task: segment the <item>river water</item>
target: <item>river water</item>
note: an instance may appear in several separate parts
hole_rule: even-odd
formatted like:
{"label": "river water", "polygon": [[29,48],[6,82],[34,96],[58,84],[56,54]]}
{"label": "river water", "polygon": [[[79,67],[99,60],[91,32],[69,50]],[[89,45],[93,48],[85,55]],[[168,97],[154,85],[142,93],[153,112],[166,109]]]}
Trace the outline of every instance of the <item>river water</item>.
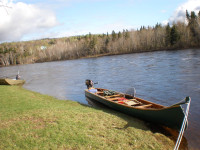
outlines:
{"label": "river water", "polygon": [[200,50],[189,49],[191,50],[162,51],[130,54],[129,54],[83,59],[63,61],[40,63],[16,66],[4,67],[0,68],[0,76],[14,77],[19,69],[21,75],[26,81],[24,88],[44,94],[50,95],[62,100],[66,100],[67,99],[76,101],[88,105],[84,94],[85,84],[85,79],[91,79],[99,84],[94,86],[109,89],[124,92],[131,87],[135,87],[136,91],[137,91],[136,96],[162,105],[169,106],[183,99],[187,96],[192,98],[189,116],[189,126],[184,135],[187,141],[189,149],[200,149],[200,104],[200,57]]}

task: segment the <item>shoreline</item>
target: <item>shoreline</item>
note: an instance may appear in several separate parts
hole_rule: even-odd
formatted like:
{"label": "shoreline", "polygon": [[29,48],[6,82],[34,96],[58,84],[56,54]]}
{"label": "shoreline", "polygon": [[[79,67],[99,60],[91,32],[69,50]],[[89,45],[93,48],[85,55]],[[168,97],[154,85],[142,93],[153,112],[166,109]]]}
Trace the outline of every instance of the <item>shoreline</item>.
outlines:
{"label": "shoreline", "polygon": [[0,68],[4,67],[15,66],[25,65],[39,63],[53,62],[58,61],[62,61],[73,60],[84,59],[95,58],[107,56],[123,55],[130,54],[144,53],[151,52],[167,51],[180,51],[193,49],[194,50],[200,50],[200,48],[185,48],[181,49],[171,49],[155,50],[150,50],[138,51],[134,52],[118,53],[111,53],[99,54],[86,56],[72,59],[67,59],[61,60],[63,59],[58,60],[44,61],[43,62],[37,61],[33,63],[15,64],[17,65],[8,65],[6,66],[0,65]]}
{"label": "shoreline", "polygon": [[105,149],[107,148],[112,149],[172,149],[175,143],[168,137],[160,133],[153,133],[147,125],[142,121],[137,119],[115,111],[114,110],[106,109],[93,108],[70,100],[62,101],[50,96],[41,94],[27,90],[21,87],[15,86],[0,86],[0,116],[2,121],[0,123],[1,136],[0,148],[20,149],[24,148],[37,149],[50,149],[48,148],[63,149]]}

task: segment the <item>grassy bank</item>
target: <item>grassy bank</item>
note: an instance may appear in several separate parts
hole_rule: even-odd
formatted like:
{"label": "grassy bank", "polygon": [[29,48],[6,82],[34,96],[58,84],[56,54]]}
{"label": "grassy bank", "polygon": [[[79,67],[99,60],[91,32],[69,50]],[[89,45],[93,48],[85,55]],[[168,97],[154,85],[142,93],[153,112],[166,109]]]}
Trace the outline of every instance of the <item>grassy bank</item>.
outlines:
{"label": "grassy bank", "polygon": [[16,86],[0,86],[0,149],[75,149],[151,149],[173,149],[174,143],[164,135],[157,133],[153,133],[147,128],[143,122],[126,115],[107,109],[97,109],[82,105],[76,102],[58,100],[52,97],[29,91]]}

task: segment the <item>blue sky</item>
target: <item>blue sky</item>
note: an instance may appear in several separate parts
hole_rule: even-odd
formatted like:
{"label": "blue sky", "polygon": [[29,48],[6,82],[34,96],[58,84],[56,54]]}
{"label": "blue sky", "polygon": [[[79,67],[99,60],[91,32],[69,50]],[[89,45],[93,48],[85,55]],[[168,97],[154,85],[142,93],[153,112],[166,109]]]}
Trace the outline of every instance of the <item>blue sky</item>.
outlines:
{"label": "blue sky", "polygon": [[44,38],[53,38],[77,35],[84,35],[90,32],[93,34],[98,33],[111,33],[113,29],[117,32],[126,29],[130,30],[140,28],[140,26],[153,26],[157,23],[165,24],[168,22],[173,22],[177,20],[181,20],[184,21],[185,10],[194,11],[198,12],[200,9],[200,0],[0,0],[0,5],[9,6],[7,7],[0,7],[0,14],[2,14],[0,21],[0,42],[11,41],[32,40]]}

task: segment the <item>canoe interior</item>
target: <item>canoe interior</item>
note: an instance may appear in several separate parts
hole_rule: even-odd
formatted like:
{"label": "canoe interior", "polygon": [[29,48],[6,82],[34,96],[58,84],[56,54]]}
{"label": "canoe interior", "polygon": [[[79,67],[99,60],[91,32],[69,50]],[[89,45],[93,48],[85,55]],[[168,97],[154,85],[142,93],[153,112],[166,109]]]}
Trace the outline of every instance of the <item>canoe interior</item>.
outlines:
{"label": "canoe interior", "polygon": [[115,92],[115,94],[110,96],[104,96],[104,91],[106,91],[106,89],[103,89],[97,88],[97,95],[100,96],[106,100],[114,102],[120,104],[130,107],[138,108],[143,109],[159,109],[166,108],[165,106],[150,102],[137,97],[134,97],[130,95],[121,93],[119,92]]}
{"label": "canoe interior", "polygon": [[107,89],[97,88],[96,87],[96,92],[94,93],[89,90],[85,90],[85,96],[89,98],[99,102],[111,108],[122,112],[127,114],[141,119],[150,122],[162,125],[178,130],[180,129],[185,115],[181,106],[179,105],[170,106],[168,107],[161,105],[136,97],[134,97],[130,95],[118,92],[115,92],[114,95],[105,96],[105,91],[109,91]]}

